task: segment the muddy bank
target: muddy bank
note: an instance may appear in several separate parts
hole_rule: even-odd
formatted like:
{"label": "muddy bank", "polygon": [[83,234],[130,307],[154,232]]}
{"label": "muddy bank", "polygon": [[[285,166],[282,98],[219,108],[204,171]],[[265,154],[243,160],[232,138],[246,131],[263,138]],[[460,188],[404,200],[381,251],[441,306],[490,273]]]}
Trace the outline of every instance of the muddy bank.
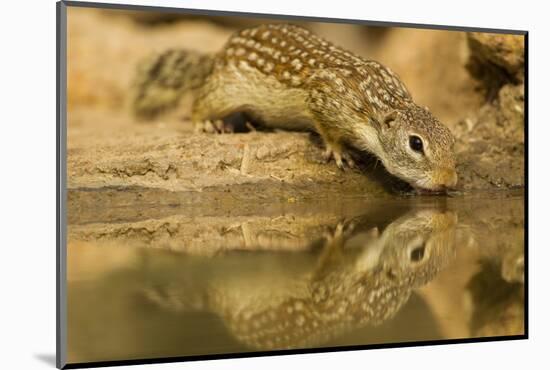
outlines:
{"label": "muddy bank", "polygon": [[457,233],[460,245],[477,250],[499,270],[506,280],[516,281],[523,276],[523,260],[517,260],[523,253],[524,223],[522,191],[464,196],[455,198],[431,197],[411,197],[399,199],[383,199],[334,197],[330,199],[303,198],[298,201],[265,199],[249,202],[232,193],[211,193],[206,190],[203,194],[151,191],[141,189],[123,190],[112,189],[100,191],[70,191],[69,196],[69,239],[73,241],[90,242],[107,246],[128,245],[135,247],[171,250],[188,254],[213,255],[229,250],[247,250],[296,251],[307,250],[313,241],[325,238],[340,223],[354,223],[359,217],[382,231],[386,224],[411,210],[433,210],[454,214],[460,223]]}
{"label": "muddy bank", "polygon": [[[260,132],[222,136],[194,134],[184,117],[189,109],[184,103],[180,110],[148,124],[138,123],[129,115],[127,106],[128,88],[137,62],[152,51],[175,47],[182,47],[209,52],[217,51],[238,26],[235,22],[211,21],[199,18],[183,19],[143,20],[122,12],[73,8],[69,9],[68,86],[69,119],[68,126],[68,184],[70,189],[96,189],[108,187],[128,187],[151,188],[177,192],[230,191],[234,186],[253,186],[258,195],[278,199],[297,199],[321,193],[340,193],[382,196],[406,190],[399,182],[391,178],[371,158],[365,158],[359,171],[342,172],[333,164],[320,162],[320,148],[314,137],[306,133]],[[418,102],[427,106],[449,126],[456,136],[460,190],[517,188],[524,186],[524,148],[523,125],[524,112],[523,51],[521,39],[516,36],[503,37],[440,31],[377,28],[311,24],[311,29],[363,56],[379,60],[399,73]],[[414,47],[403,48],[403,42]]]}
{"label": "muddy bank", "polygon": [[392,179],[380,174],[383,170],[379,165],[377,171],[374,167],[369,177],[358,171],[341,172],[333,163],[327,164],[322,160],[322,149],[310,134],[283,132],[270,133],[260,132],[218,135],[192,133],[190,122],[156,122],[149,124],[138,124],[122,116],[78,111],[70,116],[72,123],[68,130],[68,188],[100,188],[108,186],[134,186],[179,191],[230,190],[234,185],[255,184],[260,197],[265,192],[280,189],[287,189],[282,193],[273,192],[271,197],[302,196],[308,193],[337,191],[359,194],[383,194],[388,192],[389,187],[381,186],[385,182],[391,183]]}
{"label": "muddy bank", "polygon": [[[151,196],[152,200],[165,199],[164,194],[172,195],[169,204],[153,204],[141,199],[123,204],[119,199],[130,194],[139,199],[142,190],[131,191],[124,190],[120,196],[115,191],[107,196],[90,199],[90,192],[73,192],[69,200],[69,206],[74,216],[69,219],[69,239],[74,241],[91,242],[107,245],[130,245],[134,247],[166,249],[190,254],[211,255],[230,250],[244,250],[297,251],[309,249],[313,241],[323,239],[340,222],[348,221],[360,216],[364,218],[368,215],[369,221],[375,223],[396,214],[405,213],[411,206],[410,202],[390,201],[391,207],[382,200],[354,199],[336,197],[330,200],[304,199],[297,202],[287,200],[277,201],[272,199],[254,202],[246,202],[229,194],[207,193],[197,197],[198,202],[190,202],[189,194],[180,194],[177,200],[173,191]],[[423,203],[427,207],[445,208],[442,203],[428,200]]]}

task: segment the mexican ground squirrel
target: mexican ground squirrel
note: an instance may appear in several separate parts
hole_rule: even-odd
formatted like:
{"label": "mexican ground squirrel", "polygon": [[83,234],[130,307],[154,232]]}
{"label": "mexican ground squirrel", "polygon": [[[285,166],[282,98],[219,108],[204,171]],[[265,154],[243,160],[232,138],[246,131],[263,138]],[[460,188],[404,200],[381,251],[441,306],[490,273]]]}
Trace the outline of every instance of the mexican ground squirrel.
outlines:
{"label": "mexican ground squirrel", "polygon": [[184,93],[191,92],[193,96],[192,120],[203,127],[206,122],[214,131],[223,132],[231,128],[223,119],[235,113],[241,113],[249,119],[266,127],[293,130],[314,130],[321,136],[326,147],[325,159],[333,158],[340,168],[355,165],[346,148],[350,146],[360,151],[369,152],[379,158],[388,171],[418,189],[441,190],[455,186],[457,179],[453,149],[454,139],[449,129],[442,124],[426,109],[415,104],[408,90],[395,73],[378,62],[362,58],[336,46],[299,26],[284,24],[270,24],[242,30],[230,38],[223,50],[213,55],[203,55],[185,50],[169,50],[153,56],[141,64],[135,83],[132,103],[135,114],[141,118],[152,118],[163,111],[177,105]]}

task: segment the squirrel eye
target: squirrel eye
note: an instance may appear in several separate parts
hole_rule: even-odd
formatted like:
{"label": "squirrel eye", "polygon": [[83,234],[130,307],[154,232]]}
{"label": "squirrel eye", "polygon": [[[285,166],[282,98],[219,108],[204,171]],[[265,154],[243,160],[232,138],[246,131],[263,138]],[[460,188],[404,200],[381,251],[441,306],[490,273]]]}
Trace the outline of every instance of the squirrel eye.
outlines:
{"label": "squirrel eye", "polygon": [[411,149],[415,151],[420,153],[424,153],[423,143],[421,138],[415,135],[411,135],[410,137],[409,135],[409,145]]}
{"label": "squirrel eye", "polygon": [[411,251],[410,257],[411,261],[416,262],[418,262],[424,258],[425,247],[423,244],[422,246],[418,247]]}

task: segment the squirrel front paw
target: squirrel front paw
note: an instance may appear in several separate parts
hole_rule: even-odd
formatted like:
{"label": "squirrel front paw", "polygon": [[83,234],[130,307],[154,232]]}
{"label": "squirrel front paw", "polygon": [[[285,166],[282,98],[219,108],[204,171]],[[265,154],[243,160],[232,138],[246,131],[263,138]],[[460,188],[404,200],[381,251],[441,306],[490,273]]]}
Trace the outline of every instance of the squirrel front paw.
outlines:
{"label": "squirrel front paw", "polygon": [[198,121],[194,123],[194,129],[196,133],[216,133],[220,134],[227,133],[234,133],[234,126],[230,123],[228,123],[222,120],[205,120],[203,121]]}
{"label": "squirrel front paw", "polygon": [[351,169],[356,168],[356,165],[353,159],[349,153],[344,151],[339,147],[326,143],[326,148],[323,154],[323,158],[327,163],[333,158],[336,164],[341,170],[345,170],[347,167]]}

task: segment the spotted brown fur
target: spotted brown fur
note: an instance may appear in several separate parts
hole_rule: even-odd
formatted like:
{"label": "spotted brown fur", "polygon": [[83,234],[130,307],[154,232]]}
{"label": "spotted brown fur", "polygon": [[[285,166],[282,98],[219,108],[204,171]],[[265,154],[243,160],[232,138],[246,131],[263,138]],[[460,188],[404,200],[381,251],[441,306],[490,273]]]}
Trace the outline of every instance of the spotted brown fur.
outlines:
{"label": "spotted brown fur", "polygon": [[343,82],[339,76],[345,76],[351,82],[350,86],[344,87],[340,93],[355,92],[360,101],[356,109],[365,111],[378,109],[399,108],[412,103],[411,97],[405,86],[394,72],[377,62],[359,57],[317,36],[304,28],[288,24],[271,24],[243,30],[231,38],[221,53],[220,62],[225,63],[234,63],[239,66],[252,66],[262,73],[276,77],[278,81],[292,88],[307,85],[315,72],[322,71],[320,77],[328,84],[332,82],[342,86]]}
{"label": "spotted brown fur", "polygon": [[[379,158],[389,172],[417,188],[439,190],[455,186],[457,178],[453,150],[454,139],[450,131],[425,108],[417,105],[399,77],[387,67],[377,62],[363,58],[343,49],[299,26],[287,24],[268,24],[242,30],[231,37],[221,51],[211,56],[199,56],[184,50],[172,51],[153,60],[140,76],[134,101],[134,110],[139,114],[143,112],[153,116],[163,109],[175,106],[184,92],[192,90],[194,96],[192,120],[199,124],[215,121],[214,131],[225,131],[224,126],[219,124],[226,116],[239,112],[268,127],[296,130],[313,130],[321,136],[326,146],[325,158],[333,158],[341,169],[346,161],[351,168],[355,163],[345,148],[350,147],[373,154]],[[421,151],[412,151],[408,139],[415,135],[423,144]]]}

